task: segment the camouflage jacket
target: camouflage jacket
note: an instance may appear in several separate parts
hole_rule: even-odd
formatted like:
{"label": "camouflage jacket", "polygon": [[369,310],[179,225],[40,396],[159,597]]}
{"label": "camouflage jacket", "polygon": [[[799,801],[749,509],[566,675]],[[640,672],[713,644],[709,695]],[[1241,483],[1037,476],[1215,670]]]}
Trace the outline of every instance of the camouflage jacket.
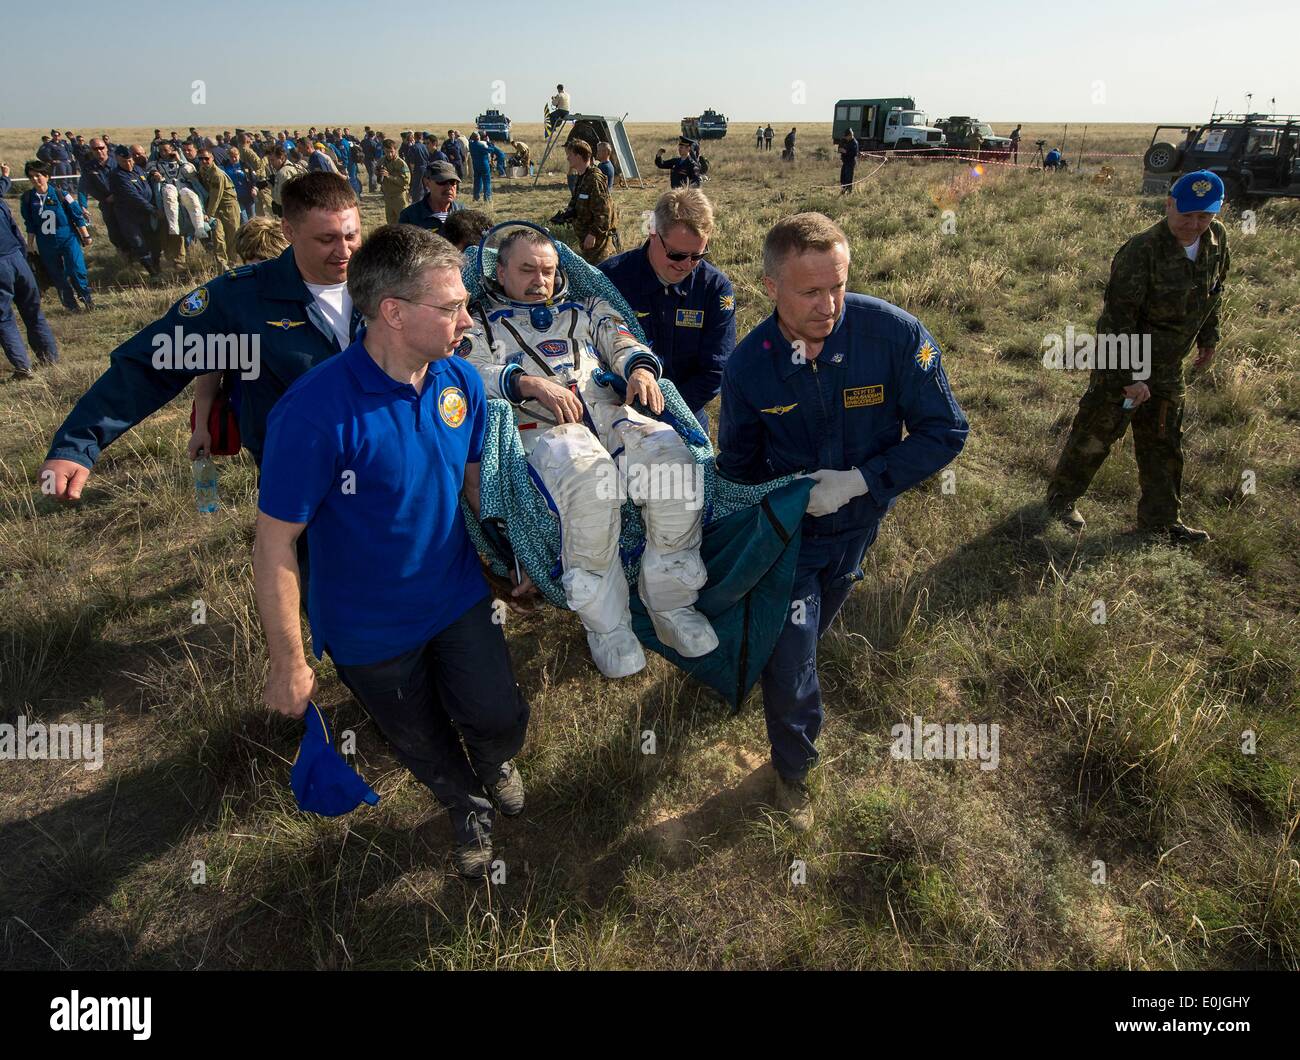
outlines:
{"label": "camouflage jacket", "polygon": [[[1181,362],[1194,344],[1200,347],[1216,346],[1219,339],[1219,303],[1229,268],[1229,253],[1226,228],[1216,219],[1201,238],[1196,260],[1191,261],[1163,218],[1158,223],[1130,239],[1114,256],[1102,311],[1097,323],[1097,335],[1151,335],[1152,378],[1181,383]],[[1113,382],[1123,376],[1123,385],[1132,381],[1131,373],[1107,371],[1108,381]]]}
{"label": "camouflage jacket", "polygon": [[410,169],[406,162],[400,157],[390,160],[386,156],[377,161],[377,166],[382,168],[382,176],[380,180],[381,191],[386,200],[405,202],[411,178]]}
{"label": "camouflage jacket", "polygon": [[588,235],[594,235],[598,245],[608,239],[615,226],[614,208],[609,195],[604,175],[593,164],[580,176],[574,189],[572,201],[573,217],[571,223],[580,242]]}

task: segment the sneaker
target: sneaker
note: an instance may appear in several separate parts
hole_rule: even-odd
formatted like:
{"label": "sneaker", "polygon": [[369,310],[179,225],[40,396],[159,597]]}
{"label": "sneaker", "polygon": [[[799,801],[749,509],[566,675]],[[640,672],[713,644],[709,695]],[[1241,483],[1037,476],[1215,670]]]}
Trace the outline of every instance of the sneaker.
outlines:
{"label": "sneaker", "polygon": [[774,792],[774,808],[789,815],[791,827],[797,832],[807,832],[812,826],[814,820],[810,789],[806,781],[786,779],[777,773]]}
{"label": "sneaker", "polygon": [[1049,515],[1060,522],[1067,528],[1075,532],[1080,532],[1085,528],[1086,522],[1073,502],[1068,502],[1049,496],[1046,501],[1046,505]]}
{"label": "sneaker", "polygon": [[488,785],[489,794],[504,815],[510,817],[518,815],[523,810],[525,799],[525,791],[521,776],[512,760],[501,764],[498,778]]}
{"label": "sneaker", "polygon": [[453,852],[453,863],[458,874],[467,879],[482,879],[487,873],[492,861],[492,848],[490,840],[475,840],[456,847]]}
{"label": "sneaker", "polygon": [[1196,545],[1209,542],[1211,538],[1207,531],[1189,527],[1179,521],[1166,527],[1163,531],[1168,535],[1170,542],[1177,545],[1186,544]]}
{"label": "sneaker", "polygon": [[31,368],[16,368],[13,370],[12,381],[19,381],[28,380],[34,377],[34,373]]}

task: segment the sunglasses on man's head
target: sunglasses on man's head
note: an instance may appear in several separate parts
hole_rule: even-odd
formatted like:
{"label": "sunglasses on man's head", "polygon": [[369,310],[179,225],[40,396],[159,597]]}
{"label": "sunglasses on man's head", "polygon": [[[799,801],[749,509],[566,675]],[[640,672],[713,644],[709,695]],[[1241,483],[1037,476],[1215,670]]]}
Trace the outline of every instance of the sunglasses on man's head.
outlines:
{"label": "sunglasses on man's head", "polygon": [[669,250],[666,243],[659,233],[654,233],[663,246],[666,257],[671,261],[679,263],[689,259],[695,264],[707,257],[708,253],[707,247],[704,251],[697,254]]}

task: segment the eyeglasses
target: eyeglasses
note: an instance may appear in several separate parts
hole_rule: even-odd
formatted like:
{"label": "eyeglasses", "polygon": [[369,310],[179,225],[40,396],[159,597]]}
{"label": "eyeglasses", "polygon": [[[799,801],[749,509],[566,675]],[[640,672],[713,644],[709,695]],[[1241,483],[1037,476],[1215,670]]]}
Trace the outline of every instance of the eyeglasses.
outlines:
{"label": "eyeglasses", "polygon": [[658,232],[654,233],[663,246],[666,257],[671,261],[679,263],[688,259],[695,263],[697,263],[708,256],[708,252],[707,248],[698,254],[674,251],[669,250],[666,243]]}
{"label": "eyeglasses", "polygon": [[466,309],[468,302],[463,300],[448,306],[422,302],[398,296],[391,296],[399,300],[412,304],[437,309],[454,317],[458,317],[462,311]]}

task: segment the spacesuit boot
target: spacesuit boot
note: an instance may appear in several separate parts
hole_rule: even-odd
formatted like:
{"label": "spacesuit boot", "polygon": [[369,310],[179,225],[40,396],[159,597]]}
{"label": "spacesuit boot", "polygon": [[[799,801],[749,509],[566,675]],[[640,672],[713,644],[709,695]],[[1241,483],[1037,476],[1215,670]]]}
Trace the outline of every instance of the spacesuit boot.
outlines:
{"label": "spacesuit boot", "polygon": [[593,660],[600,672],[607,678],[618,679],[637,673],[647,665],[644,651],[631,628],[628,590],[621,563],[616,553],[608,569],[602,573],[576,568],[566,570],[560,580],[567,602],[582,620]]}
{"label": "spacesuit boot", "polygon": [[718,638],[708,619],[693,606],[707,579],[707,573],[697,548],[662,554],[651,541],[643,554],[638,587],[659,640],[686,658],[696,658],[708,654],[719,645]]}

